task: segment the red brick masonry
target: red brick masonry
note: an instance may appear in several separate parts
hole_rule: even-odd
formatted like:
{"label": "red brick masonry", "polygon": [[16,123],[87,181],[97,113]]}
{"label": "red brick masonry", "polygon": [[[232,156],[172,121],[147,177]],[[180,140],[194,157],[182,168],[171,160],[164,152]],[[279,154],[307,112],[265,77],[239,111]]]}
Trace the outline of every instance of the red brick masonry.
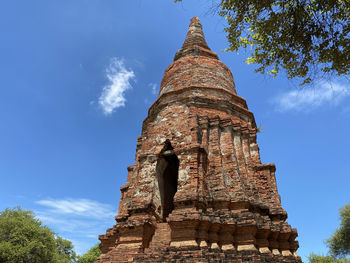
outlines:
{"label": "red brick masonry", "polygon": [[253,113],[249,111],[245,100],[237,95],[232,73],[209,48],[204,37],[199,19],[195,17],[191,22],[183,47],[176,53],[174,61],[165,71],[158,98],[149,110],[148,116],[143,123],[142,134],[137,141],[135,165],[128,167],[127,184],[121,188],[121,196],[116,225],[106,231],[106,235],[100,235],[102,254],[96,262],[219,262],[302,262],[296,252],[298,248],[297,231],[286,222],[287,214],[282,207],[276,185],[275,164],[262,164],[256,139],[257,129]]}

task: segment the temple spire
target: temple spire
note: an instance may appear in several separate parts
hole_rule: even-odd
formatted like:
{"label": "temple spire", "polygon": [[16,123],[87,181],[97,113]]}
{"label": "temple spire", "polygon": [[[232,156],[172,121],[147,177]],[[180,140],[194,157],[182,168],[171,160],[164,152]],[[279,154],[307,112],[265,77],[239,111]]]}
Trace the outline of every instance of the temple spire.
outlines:
{"label": "temple spire", "polygon": [[303,263],[296,253],[298,248],[297,231],[286,222],[287,214],[282,207],[276,184],[275,164],[262,164],[257,141],[257,130],[254,115],[248,108],[245,100],[237,95],[232,74],[229,68],[219,60],[214,52],[207,47],[198,18],[193,18],[184,44],[171,64],[166,69],[162,80],[158,99],[149,109],[147,118],[143,122],[141,136],[137,138],[135,164],[128,167],[127,184],[120,187],[121,193],[118,214],[115,218],[117,223],[106,231],[106,235],[100,235],[102,253],[95,263],[172,263],[176,262],[229,263],[235,262],[246,263]]}
{"label": "temple spire", "polygon": [[199,18],[194,16],[191,20],[190,24],[186,38],[182,47],[182,49],[184,49],[192,47],[196,45],[210,50],[210,49],[207,44],[203,33],[202,26],[202,25]]}
{"label": "temple spire", "polygon": [[202,28],[202,25],[199,18],[194,16],[191,20],[187,35],[186,36],[185,40],[181,49],[177,52],[175,56],[174,61],[182,57],[191,56],[204,56],[211,57],[217,59],[218,59],[217,55],[216,53],[211,51],[205,39]]}

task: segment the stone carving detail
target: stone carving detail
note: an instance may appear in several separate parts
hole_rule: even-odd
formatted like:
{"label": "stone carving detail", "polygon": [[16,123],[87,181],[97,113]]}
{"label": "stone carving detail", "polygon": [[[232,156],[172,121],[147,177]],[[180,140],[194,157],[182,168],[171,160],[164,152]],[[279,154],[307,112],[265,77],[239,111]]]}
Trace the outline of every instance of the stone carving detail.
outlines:
{"label": "stone carving detail", "polygon": [[195,17],[191,21],[190,27],[183,46],[176,54],[174,61],[165,71],[158,98],[149,110],[148,116],[144,121],[141,135],[137,140],[135,165],[129,166],[126,186],[120,187],[121,193],[119,209],[116,219],[117,223],[103,235],[100,235],[102,254],[96,262],[273,262],[302,262],[296,252],[298,248],[297,231],[286,222],[287,214],[281,205],[280,197],[277,190],[274,164],[262,164],[256,139],[257,129],[253,114],[249,111],[245,100],[237,95],[232,73],[209,48],[204,37],[199,19]]}

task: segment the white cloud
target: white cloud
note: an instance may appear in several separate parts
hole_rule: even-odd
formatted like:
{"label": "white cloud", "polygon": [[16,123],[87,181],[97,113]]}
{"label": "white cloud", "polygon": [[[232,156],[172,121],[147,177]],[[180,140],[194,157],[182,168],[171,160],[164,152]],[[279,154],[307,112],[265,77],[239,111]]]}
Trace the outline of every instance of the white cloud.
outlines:
{"label": "white cloud", "polygon": [[51,208],[51,212],[62,214],[69,214],[78,216],[98,218],[108,218],[113,216],[113,212],[112,208],[108,205],[100,203],[96,201],[85,199],[63,199],[59,200],[49,199],[44,200],[40,200],[35,203]]}
{"label": "white cloud", "polygon": [[106,115],[113,113],[114,110],[119,107],[125,106],[126,99],[124,95],[125,91],[132,88],[130,81],[135,78],[135,74],[134,74],[133,70],[126,69],[125,65],[123,60],[117,58],[113,58],[109,66],[106,70],[106,75],[109,81],[108,85],[103,88],[101,96],[99,98],[99,104],[103,110]]}
{"label": "white cloud", "polygon": [[308,88],[297,90],[293,90],[273,98],[271,102],[275,105],[277,110],[282,111],[307,111],[321,106],[327,104],[338,105],[341,100],[346,97],[350,96],[350,92],[348,88],[338,83],[324,83],[319,84],[316,88]]}
{"label": "white cloud", "polygon": [[36,202],[40,207],[34,211],[36,215],[44,224],[48,226],[61,236],[73,242],[76,250],[79,254],[83,253],[98,242],[98,235],[105,233],[106,229],[112,227],[115,222],[114,217],[117,213],[116,209],[110,205],[87,199],[78,199],[66,198],[64,199],[44,199]]}
{"label": "white cloud", "polygon": [[155,83],[149,83],[149,85],[147,86],[151,87],[152,91],[152,94],[155,95],[157,94],[157,84]]}

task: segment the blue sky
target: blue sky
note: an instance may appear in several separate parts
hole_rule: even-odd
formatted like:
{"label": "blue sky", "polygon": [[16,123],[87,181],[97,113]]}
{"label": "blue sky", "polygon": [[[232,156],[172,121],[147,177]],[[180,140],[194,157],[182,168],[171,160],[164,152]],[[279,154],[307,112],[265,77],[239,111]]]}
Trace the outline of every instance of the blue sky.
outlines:
{"label": "blue sky", "polygon": [[212,1],[186,0],[181,4],[175,4],[170,0],[124,0],[64,0],[58,1],[36,0],[31,1],[3,0],[0,5],[0,173],[1,177],[0,210],[18,205],[34,211],[41,220],[61,236],[72,241],[80,254],[99,241],[97,236],[113,225],[120,197],[119,187],[126,183],[127,166],[133,164],[137,137],[141,132],[142,121],[146,117],[148,108],[156,98],[163,72],[183,43],[191,17],[200,16],[209,46],[232,71],[238,94],[246,99],[262,132],[257,136],[262,160],[266,163],[275,162],[277,168],[276,177],[283,205],[289,215],[288,222],[299,230],[300,254],[305,258],[310,252],[327,253],[324,241],[339,225],[338,208],[350,202],[348,187],[350,183],[349,171],[350,97],[349,82],[339,78],[328,81],[320,81],[312,87],[299,89],[296,82],[288,80],[283,74],[274,79],[254,72],[254,66],[243,63],[248,54],[243,50],[238,54],[221,52],[228,45],[224,31],[225,21],[212,12]]}

